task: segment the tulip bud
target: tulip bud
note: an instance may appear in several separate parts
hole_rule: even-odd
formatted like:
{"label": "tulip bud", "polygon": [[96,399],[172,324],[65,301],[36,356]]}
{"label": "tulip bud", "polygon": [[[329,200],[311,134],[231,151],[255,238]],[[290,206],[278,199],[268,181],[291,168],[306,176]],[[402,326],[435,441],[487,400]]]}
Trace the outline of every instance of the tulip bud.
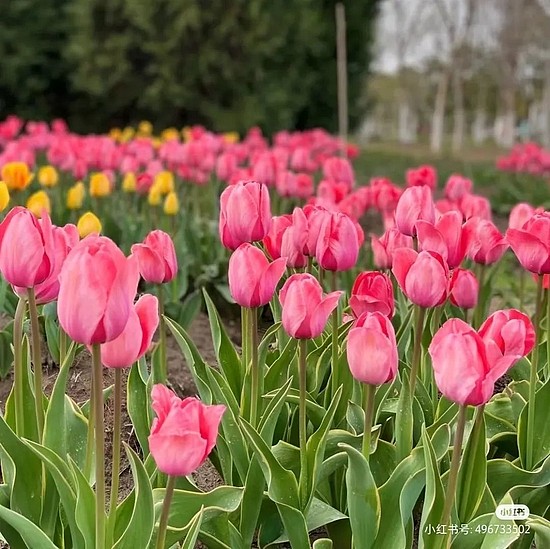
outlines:
{"label": "tulip bud", "polygon": [[179,210],[179,200],[177,195],[174,191],[170,191],[166,196],[164,203],[164,212],[166,215],[173,216],[177,214]]}
{"label": "tulip bud", "polygon": [[3,211],[8,205],[10,200],[10,196],[8,188],[5,182],[4,181],[0,181],[0,211]]}
{"label": "tulip bud", "polygon": [[445,187],[445,196],[449,201],[456,202],[462,199],[466,195],[471,193],[473,189],[473,182],[469,179],[458,174],[452,174],[447,181]]}
{"label": "tulip bud", "polygon": [[418,168],[407,169],[406,176],[407,187],[418,186],[426,186],[433,190],[437,184],[437,170],[432,166],[428,165],[418,166]]}
{"label": "tulip bud", "polygon": [[464,224],[464,230],[467,242],[467,254],[474,262],[485,265],[488,265],[499,261],[507,249],[509,245],[507,241],[497,228],[491,221],[477,217],[473,217]]}
{"label": "tulip bud", "polygon": [[388,318],[380,312],[365,312],[358,319],[353,326],[348,336],[346,351],[350,370],[354,378],[363,383],[374,385],[379,385],[392,381],[397,374],[398,362],[398,356],[396,339],[394,329]]}
{"label": "tulip bud", "polygon": [[58,173],[54,166],[47,165],[40,168],[38,172],[38,180],[41,185],[45,187],[53,187],[57,185],[59,178]]}
{"label": "tulip bud", "polygon": [[164,195],[174,191],[174,177],[171,171],[159,171],[155,176],[153,185],[158,187],[161,194]]}
{"label": "tulip bud", "polygon": [[154,206],[155,207],[160,205],[162,201],[162,195],[161,191],[159,187],[153,184],[150,188],[148,192],[148,202],[150,206]]}
{"label": "tulip bud", "polygon": [[344,214],[337,212],[333,212],[324,218],[319,234],[315,251],[315,256],[320,266],[325,269],[331,271],[343,271],[348,270],[355,266],[358,258],[359,250],[359,244],[358,233],[355,224],[351,218]]}
{"label": "tulip bud", "polygon": [[393,261],[393,254],[396,249],[401,248],[413,248],[413,239],[409,236],[405,235],[395,228],[390,228],[379,238],[373,235],[371,237],[371,244],[375,265],[380,269],[388,269],[392,267]]}
{"label": "tulip bud", "polygon": [[34,193],[28,198],[26,205],[27,209],[33,213],[38,218],[42,217],[43,212],[46,211],[49,215],[51,212],[51,204],[49,196],[46,192],[41,190]]}
{"label": "tulip bud", "polygon": [[395,222],[400,232],[408,236],[412,236],[416,235],[416,224],[418,220],[423,220],[433,224],[435,220],[435,207],[433,202],[431,190],[428,186],[414,186],[405,189],[398,202],[395,213]]}
{"label": "tulip bud", "polygon": [[229,259],[228,279],[231,296],[242,307],[253,308],[265,305],[272,299],[278,283],[286,269],[286,260],[282,257],[270,263],[261,250],[250,244],[244,243],[235,250]]}
{"label": "tulip bud", "polygon": [[405,295],[415,304],[425,308],[438,306],[444,303],[448,295],[449,281],[449,269],[444,259],[437,253],[423,251],[419,253],[407,248],[401,248],[394,251],[392,271]]}
{"label": "tulip bud", "polygon": [[103,197],[107,196],[111,194],[111,183],[108,177],[105,173],[102,172],[92,173],[90,180],[90,196],[96,198]]}
{"label": "tulip bud", "polygon": [[394,315],[394,301],[393,286],[389,277],[382,273],[375,271],[369,272],[363,272],[358,275],[352,287],[349,304],[353,314],[356,318],[367,312],[378,312],[390,318]]}
{"label": "tulip bud", "polygon": [[10,191],[19,191],[27,188],[34,176],[29,170],[29,167],[23,162],[9,162],[3,166],[0,172],[0,180],[4,181]]}
{"label": "tulip bud", "polygon": [[235,250],[243,243],[260,241],[268,234],[271,223],[271,217],[269,193],[266,186],[255,181],[242,181],[228,187],[221,193],[220,201],[219,235],[223,245],[230,250]]}
{"label": "tulip bud", "polygon": [[150,232],[142,243],[133,245],[131,249],[132,254],[136,256],[138,260],[140,273],[144,280],[150,283],[160,284],[168,282],[172,280],[176,277],[178,269],[177,258],[173,241],[169,234],[160,230],[155,230]]}
{"label": "tulip bud", "polygon": [[152,407],[156,414],[151,427],[151,432],[148,440],[151,453],[159,470],[167,475],[176,476],[188,476],[202,465],[216,444],[220,421],[226,407],[222,405],[206,405],[196,398],[190,397],[182,400],[166,387],[158,384],[153,386],[151,394],[152,402]]}
{"label": "tulip bud", "polygon": [[457,306],[464,309],[472,309],[476,307],[478,301],[479,285],[478,281],[473,272],[465,269],[455,269],[452,275],[450,285],[450,298],[452,303]]}
{"label": "tulip bud", "polygon": [[67,195],[67,208],[73,210],[80,209],[83,203],[85,194],[85,188],[83,182],[79,181],[69,188]]}
{"label": "tulip bud", "polygon": [[126,173],[123,179],[122,186],[124,192],[128,193],[132,193],[136,191],[136,184],[137,186],[136,178],[135,174],[133,172],[129,172],[127,173]]}
{"label": "tulip bud", "polygon": [[91,234],[98,234],[102,231],[102,226],[100,221],[96,215],[92,212],[88,211],[82,215],[79,219],[77,223],[77,227],[80,238],[84,238]]}
{"label": "tulip bud", "polygon": [[279,294],[279,298],[283,309],[282,314],[282,323],[285,330],[290,336],[299,339],[310,339],[318,337],[323,331],[330,315],[337,306],[339,299],[343,292],[335,291],[323,297],[323,291],[318,281],[311,274],[295,274],[287,279]]}
{"label": "tulip bud", "polygon": [[550,212],[542,212],[544,213],[535,214],[524,224],[522,229],[508,229],[506,237],[515,254],[523,267],[530,272],[538,274],[550,274]]}

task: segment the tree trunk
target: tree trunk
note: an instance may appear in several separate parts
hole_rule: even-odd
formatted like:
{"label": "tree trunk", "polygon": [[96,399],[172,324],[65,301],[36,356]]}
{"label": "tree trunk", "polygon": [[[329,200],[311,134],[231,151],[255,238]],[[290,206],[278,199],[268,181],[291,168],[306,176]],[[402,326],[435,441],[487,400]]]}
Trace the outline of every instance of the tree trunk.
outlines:
{"label": "tree trunk", "polygon": [[516,114],[515,99],[515,87],[509,85],[503,92],[502,101],[503,99],[503,125],[501,139],[501,144],[505,147],[512,147],[515,141]]}
{"label": "tree trunk", "polygon": [[472,128],[472,138],[475,144],[481,144],[486,140],[488,128],[487,127],[487,116],[486,107],[487,89],[482,83],[479,87],[477,97],[477,102],[474,121]]}
{"label": "tree trunk", "polygon": [[545,75],[542,102],[542,128],[541,137],[542,143],[546,148],[550,148],[550,59],[545,64]]}
{"label": "tree trunk", "polygon": [[462,77],[458,71],[454,73],[453,84],[453,92],[454,112],[453,127],[452,150],[455,153],[462,150],[464,139],[465,117],[464,103],[463,84]]}
{"label": "tree trunk", "polygon": [[445,111],[449,81],[450,77],[449,71],[445,70],[441,75],[438,84],[432,121],[430,147],[432,152],[440,153],[441,151],[443,142],[444,130]]}

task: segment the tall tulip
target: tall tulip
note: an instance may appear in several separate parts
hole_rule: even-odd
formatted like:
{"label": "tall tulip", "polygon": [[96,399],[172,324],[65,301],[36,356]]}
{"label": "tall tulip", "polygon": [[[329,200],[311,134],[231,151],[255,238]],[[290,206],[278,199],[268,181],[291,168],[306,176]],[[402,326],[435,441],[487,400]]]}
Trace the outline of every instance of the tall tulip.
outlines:
{"label": "tall tulip", "polygon": [[416,236],[416,225],[417,221],[422,220],[434,223],[435,219],[435,208],[430,187],[423,185],[410,187],[405,190],[398,201],[395,213],[395,220],[397,227],[402,234],[409,236]]}
{"label": "tall tulip", "polygon": [[349,302],[350,307],[354,316],[358,317],[367,312],[378,312],[390,318],[393,316],[394,308],[394,299],[393,286],[390,278],[386,275],[377,271],[361,272],[357,277],[353,285]]}
{"label": "tall tulip", "polygon": [[223,245],[230,250],[235,250],[241,243],[260,241],[268,234],[271,222],[271,215],[269,193],[266,186],[255,181],[241,181],[235,185],[228,186],[220,196],[220,207],[219,234]]}

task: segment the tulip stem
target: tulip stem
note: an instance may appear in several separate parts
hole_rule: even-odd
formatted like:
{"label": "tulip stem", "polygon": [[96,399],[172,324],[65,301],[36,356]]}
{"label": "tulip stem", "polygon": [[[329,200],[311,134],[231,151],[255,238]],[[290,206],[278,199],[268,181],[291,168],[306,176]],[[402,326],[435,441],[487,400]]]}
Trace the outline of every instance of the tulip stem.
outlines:
{"label": "tulip stem", "polygon": [[95,549],[104,549],[105,545],[105,480],[104,461],[105,457],[104,452],[104,415],[102,366],[100,344],[92,344],[92,398],[94,402],[93,407],[95,423],[95,471],[96,493],[96,503],[95,532],[96,538]]}
{"label": "tulip stem", "polygon": [[[545,382],[550,378],[550,288],[546,292],[546,296],[547,314],[546,319],[547,355],[546,367],[545,376]],[[541,278],[544,276],[540,274]]]}
{"label": "tulip stem", "polygon": [[122,420],[122,370],[119,368],[114,368],[115,375],[114,386],[114,410],[113,433],[112,460],[111,490],[110,493],[110,503],[108,521],[109,539],[112,540],[116,518],[116,510],[118,499],[119,484],[120,464],[121,426]]}
{"label": "tulip stem", "polygon": [[38,313],[35,295],[34,288],[30,288],[28,291],[29,313],[31,325],[32,351],[32,360],[34,367],[34,380],[35,402],[37,424],[38,436],[38,441],[42,441],[42,437],[44,422],[44,409],[42,383],[42,365],[41,356],[40,335],[38,317]]}
{"label": "tulip stem", "polygon": [[364,421],[363,444],[362,446],[363,454],[367,461],[369,460],[370,452],[371,434],[374,415],[374,410],[376,386],[371,384],[364,384]]}
{"label": "tulip stem", "polygon": [[529,471],[534,467],[533,458],[533,450],[535,407],[536,391],[538,380],[539,345],[541,337],[541,321],[543,294],[543,276],[539,275],[537,284],[536,303],[534,322],[536,336],[535,343],[532,351],[531,360],[529,388],[528,415],[527,420],[526,467]]}
{"label": "tulip stem", "polygon": [[299,342],[299,435],[301,468],[300,473],[300,484],[301,490],[300,497],[302,505],[305,507],[307,494],[305,494],[305,489],[307,485],[307,478],[308,474],[307,467],[307,423],[306,406],[307,384],[307,339],[300,339]]}
{"label": "tulip stem", "polygon": [[526,272],[522,269],[520,274],[519,289],[519,307],[520,311],[523,311],[525,286]]}
{"label": "tulip stem", "polygon": [[61,367],[65,360],[67,354],[68,344],[68,337],[66,333],[60,325],[59,330],[59,366]]}
{"label": "tulip stem", "polygon": [[414,343],[411,370],[410,380],[411,398],[414,398],[416,383],[421,356],[422,342],[422,336],[426,311],[425,308],[415,305],[415,314],[416,318],[414,332]]}
{"label": "tulip stem", "polygon": [[164,549],[170,507],[174,491],[176,477],[171,475],[170,475],[166,486],[161,515],[159,522],[156,549]]}
{"label": "tulip stem", "polygon": [[155,377],[157,383],[165,384],[167,379],[166,341],[166,326],[164,317],[165,301],[164,285],[160,284],[158,286],[159,314],[159,324],[160,344],[159,348],[160,358],[160,370]]}
{"label": "tulip stem", "polygon": [[23,325],[26,308],[26,302],[24,298],[19,298],[18,304],[16,310],[14,320],[13,340],[14,352],[14,389],[15,415],[16,433],[20,436],[25,436],[25,420],[23,403],[24,399],[23,374],[23,359],[22,355],[23,349]]}
{"label": "tulip stem", "polygon": [[484,305],[482,297],[484,295],[483,290],[485,282],[486,269],[485,265],[480,264],[478,267],[479,294],[478,302],[474,310],[473,319],[473,327],[476,329],[480,327],[483,316],[484,310]]}
{"label": "tulip stem", "polygon": [[[338,334],[339,320],[338,307],[336,307],[331,314],[332,316],[332,396],[334,397],[340,385],[338,365],[339,348],[338,343]],[[337,272],[332,270],[332,291],[337,291]]]}
{"label": "tulip stem", "polygon": [[256,428],[258,412],[259,404],[259,378],[258,343],[258,327],[257,308],[250,308],[248,310],[250,335],[251,347],[250,345],[251,362],[250,366],[251,370],[251,406],[250,417],[252,426]]}
{"label": "tulip stem", "polygon": [[242,364],[241,365],[243,378],[248,368],[249,339],[249,330],[248,325],[249,323],[248,308],[244,307],[241,307],[241,331],[242,339],[241,346],[242,350],[241,357]]}
{"label": "tulip stem", "polygon": [[448,526],[450,521],[452,508],[454,503],[462,448],[465,427],[467,416],[467,405],[460,405],[459,410],[458,419],[456,428],[452,459],[450,467],[446,495],[440,524]]}

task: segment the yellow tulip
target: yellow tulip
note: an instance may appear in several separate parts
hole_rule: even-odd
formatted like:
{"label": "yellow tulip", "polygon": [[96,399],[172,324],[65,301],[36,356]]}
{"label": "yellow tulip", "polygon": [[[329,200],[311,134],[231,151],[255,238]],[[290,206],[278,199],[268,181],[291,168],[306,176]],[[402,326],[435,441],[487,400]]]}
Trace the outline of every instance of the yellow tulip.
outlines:
{"label": "yellow tulip", "polygon": [[82,239],[92,233],[100,233],[102,229],[101,223],[97,216],[92,212],[88,211],[82,215],[79,219],[77,223],[77,229],[79,234]]}
{"label": "yellow tulip", "polygon": [[238,133],[236,132],[227,132],[222,135],[224,139],[227,143],[232,144],[238,142],[240,138]]}
{"label": "yellow tulip", "polygon": [[56,168],[50,165],[47,165],[40,168],[38,172],[38,180],[41,185],[45,187],[53,187],[57,185],[59,178]]}
{"label": "yellow tulip", "polygon": [[173,128],[168,128],[162,131],[161,134],[161,141],[179,140],[179,131],[175,128],[171,127]]}
{"label": "yellow tulip", "polygon": [[3,211],[7,206],[9,204],[10,198],[8,187],[4,181],[0,181],[0,211]]}
{"label": "yellow tulip", "polygon": [[187,126],[183,128],[181,133],[183,138],[186,143],[192,140],[192,132],[190,127],[188,126]]}
{"label": "yellow tulip", "polygon": [[122,136],[122,131],[120,128],[116,127],[110,130],[108,134],[111,139],[115,141],[120,141]]}
{"label": "yellow tulip", "polygon": [[148,201],[149,205],[153,206],[157,206],[161,204],[162,196],[161,190],[160,189],[157,185],[153,184],[149,190],[148,197]]}
{"label": "yellow tulip", "polygon": [[111,183],[109,179],[105,173],[101,172],[96,172],[91,175],[90,182],[90,196],[95,197],[103,197],[108,196],[111,192]]}
{"label": "yellow tulip", "polygon": [[173,190],[166,195],[164,203],[164,212],[166,215],[173,216],[177,214],[179,210],[179,202],[177,194]]}
{"label": "yellow tulip", "polygon": [[9,190],[17,190],[15,191],[24,190],[29,185],[34,176],[29,170],[29,167],[23,162],[9,162],[3,166],[0,175],[0,179],[5,182]]}
{"label": "yellow tulip", "polygon": [[44,210],[49,214],[51,213],[51,205],[50,200],[48,195],[45,191],[41,190],[34,193],[28,198],[26,205],[27,209],[33,213],[37,217],[41,218]]}
{"label": "yellow tulip", "polygon": [[70,187],[67,193],[67,208],[71,210],[81,209],[85,195],[85,188],[83,183],[80,181]]}
{"label": "yellow tulip", "polygon": [[120,138],[120,142],[124,143],[130,140],[134,137],[135,133],[134,129],[130,127],[125,127],[122,131]]}
{"label": "yellow tulip", "polygon": [[174,177],[171,171],[161,171],[156,174],[154,181],[154,185],[158,187],[161,194],[165,195],[174,190]]}
{"label": "yellow tulip", "polygon": [[153,131],[153,127],[150,121],[141,121],[138,126],[138,133],[143,136],[148,136],[152,135]]}
{"label": "yellow tulip", "polygon": [[123,179],[122,186],[124,192],[129,193],[135,192],[136,188],[136,178],[134,173],[130,172],[129,172],[127,173],[126,173]]}

